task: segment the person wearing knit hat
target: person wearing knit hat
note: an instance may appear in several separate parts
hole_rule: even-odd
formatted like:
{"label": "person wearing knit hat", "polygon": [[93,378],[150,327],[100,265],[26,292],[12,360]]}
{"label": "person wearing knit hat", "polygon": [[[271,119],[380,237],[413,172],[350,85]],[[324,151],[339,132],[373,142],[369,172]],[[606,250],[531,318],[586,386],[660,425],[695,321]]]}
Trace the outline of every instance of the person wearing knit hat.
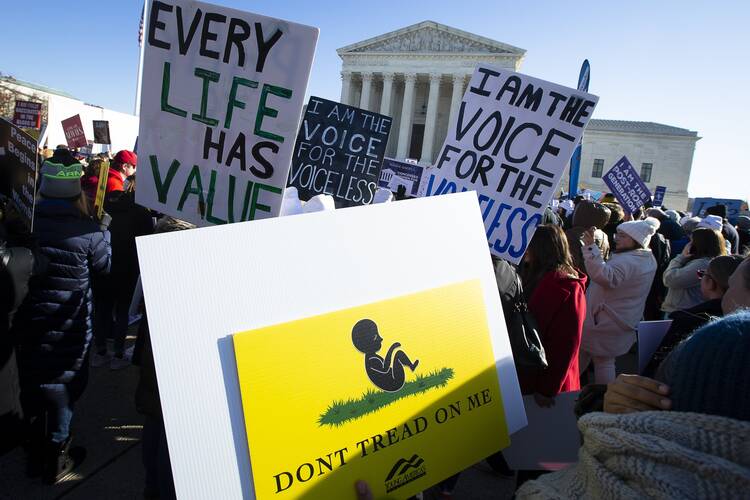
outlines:
{"label": "person wearing knit hat", "polygon": [[618,226],[616,236],[616,249],[609,261],[605,262],[594,238],[595,228],[591,228],[585,233],[583,241],[583,253],[586,270],[591,280],[587,293],[587,315],[584,323],[580,354],[580,369],[585,371],[589,363],[593,360],[596,384],[606,384],[615,379],[615,358],[628,352],[635,341],[636,329],[642,318],[647,297],[657,270],[657,263],[649,247],[650,240],[659,228],[659,221],[650,217],[644,220],[625,222]]}
{"label": "person wearing knit hat", "polygon": [[727,219],[727,206],[722,204],[718,204],[707,208],[705,211],[706,216],[715,216],[720,218],[722,222],[722,227],[719,229],[729,245],[729,249],[730,253],[739,253],[739,236],[735,228]]}
{"label": "person wearing knit hat", "polygon": [[135,174],[138,160],[137,156],[134,152],[126,150],[120,150],[115,156],[111,163],[107,183],[107,193],[114,191],[124,191],[124,183],[127,178]]}
{"label": "person wearing knit hat", "polygon": [[702,219],[698,217],[685,217],[681,219],[680,224],[685,232],[688,236],[695,230]]}
{"label": "person wearing knit hat", "polygon": [[680,216],[678,212],[674,210],[666,210],[665,213],[666,216],[673,221],[679,223]]}
{"label": "person wearing knit hat", "polygon": [[738,234],[739,240],[739,253],[744,255],[750,252],[750,217],[742,215],[737,218],[736,230]]}
{"label": "person wearing knit hat", "polygon": [[723,219],[716,215],[707,215],[698,223],[697,228],[705,228],[720,232],[723,227]]}
{"label": "person wearing knit hat", "polygon": [[17,358],[24,414],[30,421],[45,422],[29,432],[29,465],[41,469],[42,481],[52,484],[63,479],[84,459],[85,450],[71,446],[71,425],[76,400],[82,395],[88,379],[88,353],[92,338],[93,304],[92,280],[109,272],[111,261],[110,235],[89,213],[87,198],[81,191],[80,179],[82,167],[68,150],[59,150],[41,166],[39,198],[35,206],[33,231],[40,251],[49,261],[46,272],[34,277],[24,304],[17,312],[10,337],[18,342]]}

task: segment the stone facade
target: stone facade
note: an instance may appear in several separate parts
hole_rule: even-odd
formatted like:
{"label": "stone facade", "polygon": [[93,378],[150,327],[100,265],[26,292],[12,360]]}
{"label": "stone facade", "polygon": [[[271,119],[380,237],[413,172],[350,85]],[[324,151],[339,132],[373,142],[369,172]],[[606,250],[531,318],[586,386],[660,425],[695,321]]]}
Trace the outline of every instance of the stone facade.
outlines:
{"label": "stone facade", "polygon": [[[479,61],[519,72],[526,50],[430,21],[425,21],[417,24],[338,49],[337,53],[342,59],[342,86],[340,102],[388,115],[394,119],[386,156],[398,159],[416,159],[422,164],[433,164],[447,135],[448,124],[456,113],[470,76]],[[687,188],[697,136],[696,132],[653,123],[606,120],[591,120],[584,136],[580,180],[581,186],[602,191],[607,189],[600,178],[592,177],[593,160],[603,160],[604,172],[625,154],[639,172],[643,163],[652,163],[652,175],[647,184],[652,190],[658,185],[668,186],[665,206],[685,209],[688,202]],[[567,176],[560,185],[567,191]]]}

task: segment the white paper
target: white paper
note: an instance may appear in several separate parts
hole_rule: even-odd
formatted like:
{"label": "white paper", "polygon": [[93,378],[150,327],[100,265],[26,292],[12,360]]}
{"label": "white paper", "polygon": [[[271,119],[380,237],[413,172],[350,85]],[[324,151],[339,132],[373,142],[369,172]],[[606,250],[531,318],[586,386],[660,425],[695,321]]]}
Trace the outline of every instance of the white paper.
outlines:
{"label": "white paper", "polygon": [[[452,195],[351,208],[140,237],[137,242],[142,281],[176,489],[179,498],[253,498],[252,481],[231,337],[234,333],[357,306],[471,279],[481,279],[509,433],[523,427],[526,421],[495,278],[476,198],[471,192]],[[399,279],[383,279],[383,269]],[[389,238],[374,238],[379,234],[388,234]]]}
{"label": "white paper", "polygon": [[529,425],[511,436],[511,446],[502,452],[510,468],[514,470],[559,470],[578,461],[578,452],[580,445],[580,437],[574,412],[575,403],[580,391],[575,391],[560,394],[555,397],[555,405],[549,408],[540,408],[532,396],[524,396],[523,400]]}
{"label": "white paper", "polygon": [[660,320],[658,321],[643,321],[639,323],[637,332],[638,348],[638,366],[639,374],[643,373],[653,355],[656,351],[670,327],[673,320]]}

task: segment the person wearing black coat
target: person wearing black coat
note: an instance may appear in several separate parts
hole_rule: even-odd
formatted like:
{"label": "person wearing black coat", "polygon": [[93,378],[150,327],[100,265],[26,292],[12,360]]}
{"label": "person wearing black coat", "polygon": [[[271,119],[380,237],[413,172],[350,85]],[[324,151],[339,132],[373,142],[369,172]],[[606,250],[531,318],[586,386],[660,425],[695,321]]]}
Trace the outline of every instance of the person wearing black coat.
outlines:
{"label": "person wearing black coat", "polygon": [[[95,287],[96,306],[94,336],[95,350],[93,354],[92,366],[100,366],[108,362],[113,369],[124,368],[130,364],[125,354],[125,341],[129,324],[129,310],[139,273],[139,269],[135,238],[153,233],[153,220],[149,210],[135,203],[135,176],[130,176],[127,191],[112,191],[105,196],[104,209],[112,218],[109,229],[111,235],[112,257],[111,272],[107,278],[96,282]],[[114,357],[110,360],[107,355],[107,338],[111,335],[113,342]]]}
{"label": "person wearing black coat", "polygon": [[737,224],[736,229],[738,234],[739,240],[739,249],[738,254],[745,255],[750,253],[750,217],[746,216],[739,216],[737,220]]}
{"label": "person wearing black coat", "polygon": [[701,292],[706,301],[688,309],[674,311],[668,316],[672,321],[671,325],[645,369],[642,375],[646,377],[654,378],[661,363],[673,350],[676,346],[696,330],[713,319],[723,316],[722,307],[722,298],[728,287],[729,278],[734,272],[742,261],[742,257],[735,255],[714,257],[701,277]]}
{"label": "person wearing black coat", "polygon": [[12,330],[16,345],[23,409],[34,430],[29,460],[29,474],[41,473],[44,482],[53,483],[65,477],[83,459],[84,449],[70,449],[70,428],[74,405],[86,386],[88,374],[88,351],[92,336],[93,300],[91,286],[92,277],[108,273],[111,259],[110,236],[89,214],[88,203],[80,188],[81,165],[66,150],[60,150],[41,167],[40,197],[35,208],[33,233],[37,240],[40,253],[48,259],[47,271],[43,275],[31,277],[28,294],[15,316]]}

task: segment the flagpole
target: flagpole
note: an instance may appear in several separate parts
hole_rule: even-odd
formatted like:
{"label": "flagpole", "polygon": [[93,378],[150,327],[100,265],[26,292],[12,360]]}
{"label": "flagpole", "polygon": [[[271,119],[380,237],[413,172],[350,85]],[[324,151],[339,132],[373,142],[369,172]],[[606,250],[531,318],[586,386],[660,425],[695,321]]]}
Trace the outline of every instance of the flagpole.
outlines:
{"label": "flagpole", "polygon": [[145,45],[145,41],[147,25],[147,8],[148,0],[144,0],[144,3],[142,13],[142,32],[139,47],[139,58],[137,75],[134,111],[134,115],[138,116],[140,109],[141,93],[142,79]]}

